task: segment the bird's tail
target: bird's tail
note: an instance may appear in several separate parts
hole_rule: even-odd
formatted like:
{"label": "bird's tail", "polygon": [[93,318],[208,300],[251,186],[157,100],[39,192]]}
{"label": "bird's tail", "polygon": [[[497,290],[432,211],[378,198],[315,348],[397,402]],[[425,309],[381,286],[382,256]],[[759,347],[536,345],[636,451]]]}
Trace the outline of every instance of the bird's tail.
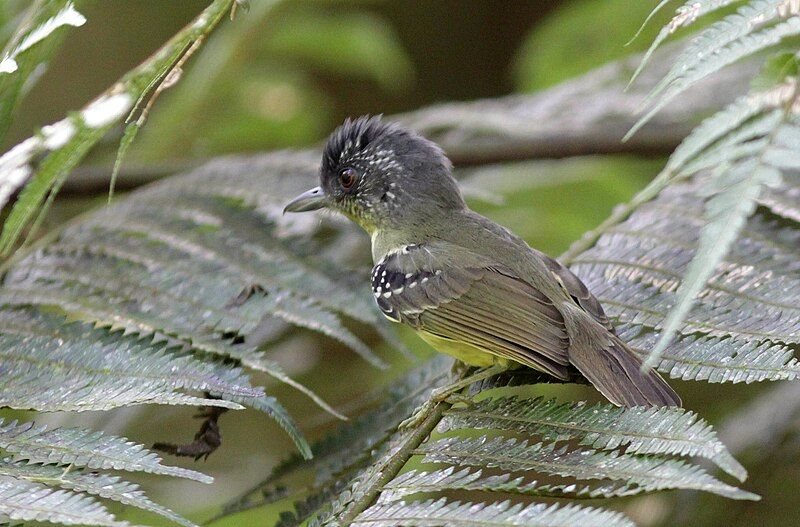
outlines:
{"label": "bird's tail", "polygon": [[621,339],[594,321],[583,319],[571,340],[569,355],[570,361],[608,400],[617,405],[626,407],[641,406],[681,406],[681,398],[654,369],[641,371],[642,362]]}

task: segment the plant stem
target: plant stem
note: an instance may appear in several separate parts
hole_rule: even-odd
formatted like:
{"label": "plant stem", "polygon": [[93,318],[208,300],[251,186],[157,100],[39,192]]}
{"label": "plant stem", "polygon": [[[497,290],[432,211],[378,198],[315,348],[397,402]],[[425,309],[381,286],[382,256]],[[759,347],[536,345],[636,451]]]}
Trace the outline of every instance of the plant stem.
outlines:
{"label": "plant stem", "polygon": [[444,401],[437,404],[428,416],[417,428],[413,429],[397,440],[397,445],[389,448],[383,459],[376,463],[381,474],[371,485],[369,489],[348,505],[346,509],[335,519],[339,525],[348,525],[362,512],[372,505],[385,485],[391,481],[400,472],[419,445],[427,438],[442,418],[444,411],[450,408],[450,403]]}

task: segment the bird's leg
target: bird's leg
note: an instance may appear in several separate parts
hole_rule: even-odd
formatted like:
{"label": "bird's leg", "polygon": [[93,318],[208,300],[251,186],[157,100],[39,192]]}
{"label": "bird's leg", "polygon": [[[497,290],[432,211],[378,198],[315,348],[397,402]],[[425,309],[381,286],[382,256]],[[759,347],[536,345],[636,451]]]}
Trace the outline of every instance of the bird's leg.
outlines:
{"label": "bird's leg", "polygon": [[469,372],[472,367],[468,364],[460,360],[455,359],[453,363],[451,370],[451,375],[459,377],[464,377]]}
{"label": "bird's leg", "polygon": [[[494,364],[494,365],[480,369],[473,374],[448,385],[434,389],[425,403],[418,408],[412,416],[400,423],[399,428],[413,428],[419,425],[430,413],[437,404],[448,399],[461,390],[477,382],[501,373],[507,369],[507,366],[503,364]],[[462,402],[462,397],[456,402]]]}

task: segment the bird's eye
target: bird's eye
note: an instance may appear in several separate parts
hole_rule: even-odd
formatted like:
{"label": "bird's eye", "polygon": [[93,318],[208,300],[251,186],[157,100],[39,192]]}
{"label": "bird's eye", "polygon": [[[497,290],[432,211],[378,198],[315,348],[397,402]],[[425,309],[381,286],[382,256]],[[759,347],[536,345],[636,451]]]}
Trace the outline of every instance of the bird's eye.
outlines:
{"label": "bird's eye", "polygon": [[344,189],[350,189],[354,184],[357,178],[357,173],[355,169],[351,168],[346,168],[341,171],[339,175],[339,181],[341,185]]}

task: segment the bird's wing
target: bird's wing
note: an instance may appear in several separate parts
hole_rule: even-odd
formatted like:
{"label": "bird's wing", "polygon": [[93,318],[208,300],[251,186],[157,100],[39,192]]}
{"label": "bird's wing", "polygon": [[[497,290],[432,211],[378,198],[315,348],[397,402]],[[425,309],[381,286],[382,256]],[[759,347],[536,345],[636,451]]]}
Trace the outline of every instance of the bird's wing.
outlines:
{"label": "bird's wing", "polygon": [[472,258],[461,262],[450,250],[446,255],[437,253],[435,248],[412,244],[386,256],[373,268],[372,281],[373,293],[382,312],[390,319],[408,324],[434,335],[474,346],[494,355],[546,372],[563,379],[567,377],[569,339],[562,315],[547,297],[531,285],[499,266]]}
{"label": "bird's wing", "polygon": [[597,298],[592,294],[581,280],[565,266],[556,260],[538,251],[532,249],[543,262],[553,275],[564,287],[567,292],[575,302],[579,306],[612,333],[616,334],[614,326],[609,320]]}

